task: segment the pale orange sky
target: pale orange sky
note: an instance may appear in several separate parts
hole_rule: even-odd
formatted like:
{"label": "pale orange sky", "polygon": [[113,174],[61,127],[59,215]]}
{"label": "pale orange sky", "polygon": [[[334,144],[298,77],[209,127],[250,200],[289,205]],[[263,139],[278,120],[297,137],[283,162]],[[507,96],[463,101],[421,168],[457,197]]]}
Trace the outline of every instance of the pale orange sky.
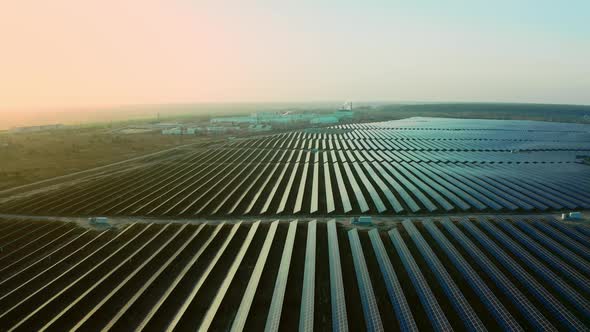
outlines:
{"label": "pale orange sky", "polygon": [[544,102],[590,104],[590,25],[586,16],[590,6],[583,0],[568,1],[568,5],[546,0],[490,1],[449,0],[443,3],[426,0],[311,1],[219,0],[21,0],[2,3],[0,10],[0,110],[4,117],[32,110],[161,103],[267,101],[376,100],[479,101]]}

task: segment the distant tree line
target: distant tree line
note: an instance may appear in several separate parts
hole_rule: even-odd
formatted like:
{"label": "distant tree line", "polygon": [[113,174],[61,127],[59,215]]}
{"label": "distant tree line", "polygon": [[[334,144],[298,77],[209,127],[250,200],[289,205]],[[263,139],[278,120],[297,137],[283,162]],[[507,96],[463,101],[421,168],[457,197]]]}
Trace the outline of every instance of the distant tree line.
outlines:
{"label": "distant tree line", "polygon": [[422,116],[443,117],[466,118],[501,119],[524,120],[533,120],[563,122],[590,123],[590,106],[582,105],[536,104],[487,103],[439,103],[437,104],[395,104],[379,106],[374,111],[374,115],[386,116],[396,118],[402,118],[414,116]]}

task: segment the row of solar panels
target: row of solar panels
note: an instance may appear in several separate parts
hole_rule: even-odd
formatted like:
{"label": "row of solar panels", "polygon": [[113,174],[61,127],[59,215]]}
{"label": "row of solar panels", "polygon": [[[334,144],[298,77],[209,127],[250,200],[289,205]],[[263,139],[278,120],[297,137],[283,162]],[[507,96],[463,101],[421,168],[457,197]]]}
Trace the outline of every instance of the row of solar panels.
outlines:
{"label": "row of solar panels", "polygon": [[277,135],[260,138],[233,142],[231,146],[236,147],[278,148],[289,149],[344,150],[350,149],[355,150],[422,151],[503,151],[511,152],[515,150],[524,151],[534,150],[546,151],[561,150],[584,151],[590,149],[587,142],[545,142],[523,141],[479,140],[446,140],[426,139],[398,140],[378,138],[368,139],[347,138],[343,139],[321,139],[305,137],[283,137]]}
{"label": "row of solar panels", "polygon": [[272,136],[281,138],[339,140],[374,140],[397,141],[422,141],[420,140],[443,142],[459,142],[464,141],[487,142],[491,144],[498,142],[512,142],[514,143],[535,141],[544,143],[561,142],[566,143],[579,142],[586,142],[590,134],[587,132],[569,132],[565,131],[545,132],[534,132],[525,127],[517,131],[495,131],[491,130],[475,131],[442,130],[437,131],[427,130],[401,131],[394,128],[386,129],[376,127],[369,129],[347,129],[329,128],[312,132],[306,131],[296,131],[277,134]]}
{"label": "row of solar panels", "polygon": [[[210,205],[215,208],[213,212],[232,213],[246,207],[242,213],[252,213],[255,206],[263,213],[300,212],[309,201],[309,213],[319,212],[320,202],[324,202],[328,213],[335,211],[338,205],[345,213],[354,210],[383,212],[392,209],[399,214],[407,208],[414,212],[420,211],[421,205],[429,211],[473,208],[478,209],[509,210],[556,209],[588,206],[588,195],[584,190],[588,180],[579,179],[575,172],[584,166],[571,165],[571,172],[562,172],[546,179],[552,168],[535,167],[456,165],[439,166],[434,164],[378,163],[287,163],[268,164],[237,162],[229,163],[193,164],[190,160],[203,160],[202,154],[197,153],[187,156],[187,162],[158,165],[146,171],[124,172],[108,178],[90,182],[74,190],[68,188],[7,203],[2,208],[6,212],[35,213],[57,212],[71,214],[122,214],[186,212],[198,205],[202,211]],[[239,150],[216,153],[237,154]],[[295,195],[295,201],[289,201]],[[212,204],[218,198],[217,205]]]}
{"label": "row of solar panels", "polygon": [[361,128],[362,124],[347,124],[331,127],[328,129],[344,131],[348,133],[360,131],[371,132],[377,132],[393,138],[415,138],[428,139],[432,138],[441,139],[482,139],[523,140],[546,141],[581,142],[587,142],[590,138],[590,134],[585,126],[583,131],[578,128],[570,130],[549,130],[539,131],[531,130],[526,122],[523,122],[521,127],[509,130],[502,129],[503,123],[498,122],[496,128],[486,129],[452,128],[448,128],[442,123],[439,128],[412,128],[392,127],[387,125],[387,121],[381,123],[373,123],[374,127],[367,127]]}
{"label": "row of solar panels", "polygon": [[410,130],[452,130],[465,131],[469,130],[484,131],[513,131],[550,132],[584,133],[588,132],[586,124],[580,123],[570,123],[524,120],[475,119],[461,118],[418,117],[404,118],[406,119],[384,121],[367,123],[349,123],[342,125],[348,128],[363,128],[367,129],[378,128],[400,128]]}
{"label": "row of solar panels", "polygon": [[6,331],[55,330],[85,331],[90,330],[231,330],[327,330],[340,331],[357,330],[382,331],[395,328],[407,331],[430,329],[439,331],[462,330],[586,330],[590,321],[590,233],[590,228],[560,223],[548,216],[489,216],[474,218],[405,220],[389,231],[348,229],[330,221],[326,223],[293,221],[289,222],[216,224],[130,224],[120,230],[92,231],[68,223],[0,220],[0,245],[4,248],[0,255],[0,324]]}
{"label": "row of solar panels", "polygon": [[[394,213],[426,211],[477,210],[534,210],[587,208],[590,204],[590,196],[587,191],[590,181],[580,174],[589,172],[586,166],[575,164],[563,164],[557,173],[551,165],[450,164],[446,165],[365,160],[352,162],[314,162],[318,156],[344,156],[343,151],[318,154],[289,151],[250,149],[220,149],[192,153],[178,158],[175,162],[157,163],[142,169],[132,169],[70,186],[62,186],[55,190],[9,201],[0,206],[0,210],[6,213],[87,215],[102,214],[127,215],[246,214],[338,213],[359,212]],[[251,162],[263,155],[279,158],[273,163]],[[350,153],[349,158],[357,155]]]}
{"label": "row of solar panels", "polygon": [[[234,148],[246,149],[251,148],[274,149],[290,149],[302,151],[306,153],[322,153],[325,155],[329,153],[333,156],[333,160],[337,160],[334,154],[337,153],[341,160],[346,160],[345,155],[348,156],[348,161],[365,160],[381,160],[439,162],[485,162],[492,163],[533,162],[575,162],[579,156],[585,152],[577,151],[518,151],[518,154],[511,151],[473,151],[451,150],[447,151],[441,150],[416,150],[382,149],[366,149],[357,142],[357,146],[350,148],[344,144],[333,144],[337,148],[333,150],[329,144],[320,144],[319,140],[314,143],[311,141],[292,142],[291,146],[278,145],[269,140],[265,142],[248,142],[232,146]],[[350,140],[348,145],[353,146]]]}

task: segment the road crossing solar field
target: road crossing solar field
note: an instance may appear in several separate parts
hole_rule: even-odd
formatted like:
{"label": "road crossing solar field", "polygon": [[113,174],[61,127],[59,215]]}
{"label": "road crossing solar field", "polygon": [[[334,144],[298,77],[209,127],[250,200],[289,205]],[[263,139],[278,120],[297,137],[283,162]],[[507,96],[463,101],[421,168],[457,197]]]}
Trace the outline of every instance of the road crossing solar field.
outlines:
{"label": "road crossing solar field", "polygon": [[397,218],[373,229],[354,228],[333,220],[219,221],[208,223],[151,223],[140,220],[107,229],[84,228],[72,222],[25,219],[0,219],[0,330],[14,331],[187,330],[274,331],[278,330],[359,331],[408,330],[584,330],[590,327],[590,241],[588,225],[561,222],[548,215],[479,215],[411,219]]}
{"label": "road crossing solar field", "polygon": [[588,125],[513,121],[412,118],[405,120],[345,125],[289,132],[260,137],[230,141],[210,148],[185,148],[157,158],[146,159],[142,164],[124,164],[114,171],[96,174],[24,195],[3,198],[0,202],[0,213],[36,215],[100,215],[181,217],[204,216],[310,216],[356,214],[411,214],[457,212],[514,212],[586,209],[590,207],[590,167],[581,163],[578,157],[590,155],[590,130]]}

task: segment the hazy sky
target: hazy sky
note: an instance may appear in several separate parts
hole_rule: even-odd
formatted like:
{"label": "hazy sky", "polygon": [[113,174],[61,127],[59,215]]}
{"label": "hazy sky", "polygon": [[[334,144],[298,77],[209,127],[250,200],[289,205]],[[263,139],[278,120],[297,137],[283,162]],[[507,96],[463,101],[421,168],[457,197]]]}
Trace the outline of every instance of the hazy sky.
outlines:
{"label": "hazy sky", "polygon": [[492,1],[462,0],[365,0],[361,1],[283,0],[211,0],[50,0],[7,0],[0,9],[0,112],[28,109],[181,102],[368,100],[479,101],[545,102],[590,104],[590,0],[498,0]]}

